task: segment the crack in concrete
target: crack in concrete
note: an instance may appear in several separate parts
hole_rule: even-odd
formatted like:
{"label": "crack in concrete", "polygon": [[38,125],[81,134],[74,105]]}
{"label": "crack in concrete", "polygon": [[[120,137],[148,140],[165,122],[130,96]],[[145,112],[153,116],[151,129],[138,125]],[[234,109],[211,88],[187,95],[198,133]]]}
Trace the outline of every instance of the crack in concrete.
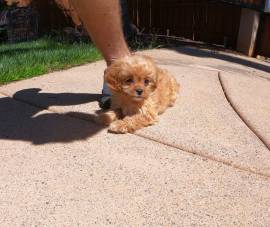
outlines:
{"label": "crack in concrete", "polygon": [[[162,141],[148,136],[146,136],[137,132],[131,134],[133,135],[160,144],[185,152],[191,155],[195,155],[201,157],[199,158],[205,159],[225,165],[232,168],[262,177],[267,180],[270,180],[270,175],[249,167],[246,167],[239,165],[236,164],[231,161],[226,160],[214,157],[214,156],[209,155],[202,151],[194,150],[190,150],[186,148]],[[14,97],[4,93],[1,90],[0,93],[4,96],[9,97],[14,100],[20,102],[24,103],[31,106],[54,113],[61,115],[65,114],[65,112],[56,111],[56,110],[49,108],[45,108],[41,106],[43,105],[38,105],[34,103],[28,102],[26,100],[15,98]],[[94,120],[82,118],[78,116],[70,115],[65,115],[65,117],[69,117],[85,121],[92,123],[97,124]]]}
{"label": "crack in concrete", "polygon": [[270,147],[264,139],[256,129],[252,127],[252,125],[243,115],[237,108],[235,104],[234,104],[232,100],[229,96],[225,86],[220,72],[218,72],[218,78],[222,89],[225,97],[227,101],[230,105],[233,110],[238,116],[241,120],[248,128],[263,144],[270,152]]}

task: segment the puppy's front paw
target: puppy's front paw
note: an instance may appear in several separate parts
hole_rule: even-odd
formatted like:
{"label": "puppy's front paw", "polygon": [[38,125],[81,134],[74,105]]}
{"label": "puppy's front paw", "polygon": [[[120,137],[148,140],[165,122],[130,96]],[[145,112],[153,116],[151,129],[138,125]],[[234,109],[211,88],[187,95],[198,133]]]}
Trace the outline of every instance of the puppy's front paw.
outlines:
{"label": "puppy's front paw", "polygon": [[107,126],[109,126],[113,121],[117,119],[117,113],[115,111],[111,110],[105,112],[101,111],[98,113],[97,122],[97,123]]}
{"label": "puppy's front paw", "polygon": [[111,124],[108,131],[113,133],[122,134],[128,133],[128,129],[127,125],[124,121],[120,120],[118,120],[112,123]]}

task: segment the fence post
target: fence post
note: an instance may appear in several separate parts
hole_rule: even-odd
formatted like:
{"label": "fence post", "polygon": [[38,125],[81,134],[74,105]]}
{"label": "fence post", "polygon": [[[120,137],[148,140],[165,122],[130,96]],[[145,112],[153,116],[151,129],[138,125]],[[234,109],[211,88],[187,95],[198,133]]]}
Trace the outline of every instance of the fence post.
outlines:
{"label": "fence post", "polygon": [[255,47],[257,36],[259,26],[260,18],[260,13],[254,10],[242,8],[241,13],[240,25],[239,29],[237,45],[237,50],[249,56],[253,56],[255,51]]}

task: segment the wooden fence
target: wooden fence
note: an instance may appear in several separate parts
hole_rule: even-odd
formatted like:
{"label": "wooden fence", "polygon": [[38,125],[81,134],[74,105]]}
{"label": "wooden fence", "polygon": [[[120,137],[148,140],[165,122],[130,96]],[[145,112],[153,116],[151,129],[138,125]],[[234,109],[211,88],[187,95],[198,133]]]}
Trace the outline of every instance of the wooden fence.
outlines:
{"label": "wooden fence", "polygon": [[129,13],[132,23],[136,25],[140,31],[147,33],[153,33],[163,35],[167,35],[188,38],[197,41],[203,41],[209,43],[224,45],[224,44],[232,48],[236,47],[238,33],[239,27],[241,10],[240,6],[224,3],[220,1],[198,0],[128,0]]}

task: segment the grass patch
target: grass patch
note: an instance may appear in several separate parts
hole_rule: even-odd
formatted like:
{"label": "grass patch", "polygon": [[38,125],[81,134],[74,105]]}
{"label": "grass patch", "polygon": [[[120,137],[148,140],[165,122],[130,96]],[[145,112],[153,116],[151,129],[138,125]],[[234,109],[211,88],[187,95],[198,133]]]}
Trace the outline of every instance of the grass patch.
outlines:
{"label": "grass patch", "polygon": [[4,84],[10,82],[28,78],[54,71],[68,68],[90,62],[96,61],[102,58],[100,53],[93,44],[87,43],[68,43],[58,42],[55,40],[48,38],[43,38],[35,41],[13,44],[0,44],[0,84]]}
{"label": "grass patch", "polygon": [[[102,59],[101,54],[92,43],[87,43],[83,42],[79,43],[70,43],[63,41],[58,41],[55,39],[47,37],[35,41],[12,44],[0,44],[0,84],[5,84],[9,82],[16,81],[29,78],[51,72],[96,61]],[[135,51],[140,50],[157,48],[162,47],[164,43],[159,40],[154,36],[134,36],[128,43],[131,50]]]}
{"label": "grass patch", "polygon": [[160,48],[166,46],[166,44],[165,42],[154,35],[136,35],[129,40],[128,39],[128,44],[129,48],[133,51],[143,50],[150,49],[155,49]]}

